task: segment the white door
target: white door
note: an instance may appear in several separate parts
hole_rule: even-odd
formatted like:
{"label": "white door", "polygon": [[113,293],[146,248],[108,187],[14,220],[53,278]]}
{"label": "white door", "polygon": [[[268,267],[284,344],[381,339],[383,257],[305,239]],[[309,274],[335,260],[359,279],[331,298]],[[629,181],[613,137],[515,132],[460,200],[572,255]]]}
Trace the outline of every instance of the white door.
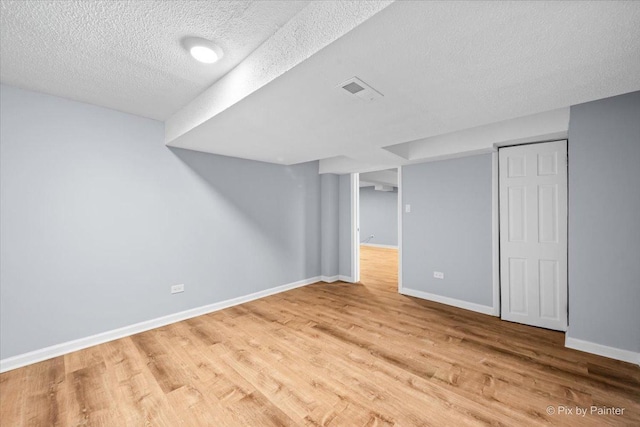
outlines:
{"label": "white door", "polygon": [[500,271],[502,319],[550,329],[566,331],[568,310],[567,303],[567,140],[502,148],[499,151],[500,222]]}

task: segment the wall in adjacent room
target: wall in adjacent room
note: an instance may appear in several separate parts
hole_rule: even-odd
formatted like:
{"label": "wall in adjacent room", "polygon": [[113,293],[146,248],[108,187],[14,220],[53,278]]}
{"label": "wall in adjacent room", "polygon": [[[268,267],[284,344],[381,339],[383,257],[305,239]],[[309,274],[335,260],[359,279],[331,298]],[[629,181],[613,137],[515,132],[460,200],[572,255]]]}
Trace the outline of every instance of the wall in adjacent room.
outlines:
{"label": "wall in adjacent room", "polygon": [[[398,194],[397,189],[390,191],[376,191],[373,186],[360,188],[360,238],[361,242],[390,246],[398,246],[398,205],[397,207]],[[369,237],[373,235],[373,239]]]}
{"label": "wall in adjacent room", "polygon": [[[177,312],[320,276],[320,179],[317,162],[282,166],[165,147],[162,123],[116,111],[3,85],[1,89],[0,244],[1,258],[0,295],[1,359]],[[185,293],[170,295],[170,285],[185,283]]]}
{"label": "wall in adjacent room", "polygon": [[[489,312],[493,304],[492,247],[492,154],[483,154],[469,157],[404,166],[402,170],[402,203],[412,205],[410,214],[403,211],[402,238],[402,266],[403,288],[425,293],[428,298],[433,295],[479,306]],[[434,278],[433,271],[444,272],[444,280]]]}
{"label": "wall in adjacent room", "polygon": [[640,352],[640,105],[640,91],[571,107],[569,130],[569,237],[568,245],[569,287],[569,325],[567,337],[631,352]]}

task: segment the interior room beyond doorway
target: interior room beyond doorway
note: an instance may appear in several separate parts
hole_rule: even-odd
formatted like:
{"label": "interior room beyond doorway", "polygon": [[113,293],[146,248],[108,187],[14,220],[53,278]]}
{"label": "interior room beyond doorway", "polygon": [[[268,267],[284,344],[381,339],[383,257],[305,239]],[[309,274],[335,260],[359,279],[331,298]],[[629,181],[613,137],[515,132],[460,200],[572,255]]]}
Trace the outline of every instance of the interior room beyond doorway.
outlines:
{"label": "interior room beyond doorway", "polygon": [[379,288],[386,291],[397,292],[398,262],[398,175],[397,169],[384,170],[359,174],[359,206],[357,210],[359,215],[360,269],[360,280],[364,285]]}

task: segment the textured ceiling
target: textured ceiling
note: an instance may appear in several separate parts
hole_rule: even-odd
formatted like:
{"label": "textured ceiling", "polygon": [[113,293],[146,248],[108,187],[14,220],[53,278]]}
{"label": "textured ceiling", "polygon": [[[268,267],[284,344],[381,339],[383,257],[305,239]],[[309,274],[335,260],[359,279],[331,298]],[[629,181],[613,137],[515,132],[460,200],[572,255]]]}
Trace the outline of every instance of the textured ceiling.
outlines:
{"label": "textured ceiling", "polygon": [[377,0],[361,1],[341,0],[339,1],[314,1],[277,31],[274,35],[257,49],[237,67],[166,121],[165,132],[165,141],[169,143],[178,137],[247,97],[278,77],[284,74],[362,23],[393,2],[388,0]]}
{"label": "textured ceiling", "polygon": [[[156,119],[164,120],[232,69],[309,3],[305,1],[3,1],[1,3],[0,78],[3,83],[86,102]],[[224,59],[213,65],[199,64],[181,47],[180,40],[185,36],[198,36],[213,40],[224,49]]]}
{"label": "textured ceiling", "polygon": [[[347,164],[350,159],[356,159],[372,170],[396,166],[407,162],[382,147],[538,113],[640,89],[640,2],[395,2],[316,54],[254,93],[173,141],[171,145],[232,156],[285,164],[328,158]],[[384,98],[368,103],[347,95],[335,86],[356,75],[383,94]]]}
{"label": "textured ceiling", "polygon": [[[219,154],[283,164],[321,159],[320,170],[345,172],[379,170],[421,160],[427,144],[459,146],[458,135],[473,139],[464,129],[485,129],[485,137],[504,131],[487,124],[522,122],[511,119],[545,112],[640,89],[640,2],[442,1],[355,2],[346,0],[301,2],[258,1],[1,1],[1,82],[154,118],[166,120],[167,140],[174,146]],[[180,39],[190,34],[215,40],[225,50],[225,58],[212,66],[196,63],[180,45]],[[385,96],[369,104],[346,94],[335,86],[356,75]]]}

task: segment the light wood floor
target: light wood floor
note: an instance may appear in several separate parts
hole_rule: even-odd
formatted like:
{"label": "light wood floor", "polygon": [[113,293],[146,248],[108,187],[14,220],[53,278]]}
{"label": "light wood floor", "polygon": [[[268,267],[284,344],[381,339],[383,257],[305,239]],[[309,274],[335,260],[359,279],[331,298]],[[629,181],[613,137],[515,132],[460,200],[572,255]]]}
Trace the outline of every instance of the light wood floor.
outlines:
{"label": "light wood floor", "polygon": [[[510,323],[488,316],[399,295],[396,288],[396,254],[395,250],[362,248],[362,285],[320,283],[112,342],[2,374],[0,378],[0,417],[2,426],[236,426],[321,425],[342,426],[423,425],[446,426],[481,425],[531,426],[536,425],[640,425],[640,367],[564,348],[561,333]],[[593,405],[625,408],[621,416],[575,415],[546,413],[549,406],[557,410],[558,406],[588,408]]]}

